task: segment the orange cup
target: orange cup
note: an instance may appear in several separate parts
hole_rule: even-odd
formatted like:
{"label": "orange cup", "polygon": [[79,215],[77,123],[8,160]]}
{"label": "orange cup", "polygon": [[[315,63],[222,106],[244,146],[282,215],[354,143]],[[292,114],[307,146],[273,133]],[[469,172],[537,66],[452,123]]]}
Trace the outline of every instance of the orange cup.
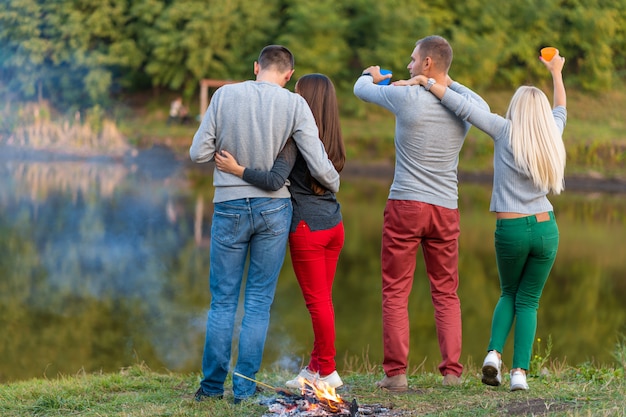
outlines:
{"label": "orange cup", "polygon": [[554,47],[545,47],[540,50],[542,58],[547,61],[551,61],[555,55],[557,51],[558,50]]}

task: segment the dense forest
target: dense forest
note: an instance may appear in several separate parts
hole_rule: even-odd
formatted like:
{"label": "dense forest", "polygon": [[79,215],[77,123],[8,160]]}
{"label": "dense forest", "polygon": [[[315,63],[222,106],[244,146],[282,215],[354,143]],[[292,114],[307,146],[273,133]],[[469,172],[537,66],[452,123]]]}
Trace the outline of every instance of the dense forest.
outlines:
{"label": "dense forest", "polygon": [[450,41],[455,53],[451,76],[478,89],[508,88],[545,77],[538,58],[540,48],[547,45],[556,46],[567,59],[568,85],[590,92],[602,92],[624,83],[626,72],[626,0],[431,0],[421,1],[397,0],[220,0],[2,0],[0,11],[0,104],[46,99],[52,106],[73,109],[109,106],[119,94],[155,89],[179,91],[187,98],[197,94],[201,78],[242,80],[252,78],[252,64],[263,46],[275,43],[285,44],[296,56],[296,77],[308,72],[321,72],[331,76],[340,91],[349,91],[357,74],[366,66],[377,65],[393,70],[397,78],[404,78],[410,54],[417,39],[432,34],[442,35]]}

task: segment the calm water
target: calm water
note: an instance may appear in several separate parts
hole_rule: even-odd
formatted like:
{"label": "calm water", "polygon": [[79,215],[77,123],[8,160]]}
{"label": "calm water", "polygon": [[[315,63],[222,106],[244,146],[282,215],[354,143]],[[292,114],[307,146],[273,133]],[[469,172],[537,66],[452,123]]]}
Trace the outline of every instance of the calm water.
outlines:
{"label": "calm water", "polygon": [[[47,155],[2,155],[0,182],[0,382],[81,372],[114,371],[142,361],[155,371],[199,372],[206,315],[210,299],[208,288],[209,237],[213,195],[210,169],[192,166],[163,149],[152,149],[127,160],[54,158]],[[614,362],[612,352],[621,335],[626,334],[626,250],[622,242],[626,234],[626,200],[624,194],[567,192],[553,200],[561,232],[561,248],[540,306],[538,332],[543,350],[549,337],[552,341],[552,355],[573,364]],[[339,196],[343,209],[347,240],[340,259],[334,293],[335,297],[339,370],[347,366],[355,370],[364,360],[379,365],[382,356],[381,331],[380,238],[382,214],[391,178],[383,173],[378,178],[344,177]],[[460,263],[464,339],[463,362],[481,362],[488,340],[491,314],[499,293],[493,247],[494,220],[488,210],[490,186],[462,182],[460,203],[462,223]],[[264,366],[299,369],[312,343],[309,318],[287,255],[273,309]],[[411,299],[411,367],[433,371],[440,360],[428,287],[420,257]],[[510,362],[510,345],[504,359]]]}

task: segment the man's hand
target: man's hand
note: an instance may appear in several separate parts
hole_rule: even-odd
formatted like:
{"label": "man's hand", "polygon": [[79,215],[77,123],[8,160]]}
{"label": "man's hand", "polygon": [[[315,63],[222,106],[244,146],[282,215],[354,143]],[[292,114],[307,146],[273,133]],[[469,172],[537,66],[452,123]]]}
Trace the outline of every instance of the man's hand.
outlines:
{"label": "man's hand", "polygon": [[386,79],[392,78],[393,74],[388,74],[382,75],[380,71],[380,66],[372,66],[365,68],[362,73],[362,75],[364,75],[368,74],[373,77],[373,80],[376,84]]}

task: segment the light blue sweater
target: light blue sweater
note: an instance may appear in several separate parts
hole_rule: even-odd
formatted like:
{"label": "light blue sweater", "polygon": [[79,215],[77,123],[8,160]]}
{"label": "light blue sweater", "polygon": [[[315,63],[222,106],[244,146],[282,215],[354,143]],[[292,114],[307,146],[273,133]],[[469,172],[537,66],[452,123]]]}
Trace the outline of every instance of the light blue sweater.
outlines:
{"label": "light blue sweater", "polygon": [[[312,176],[331,191],[338,192],[340,179],[321,142],[315,120],[307,103],[303,97],[273,83],[258,81],[246,81],[241,83],[226,85],[218,89],[214,94],[200,126],[194,136],[190,151],[190,157],[193,161],[201,163],[213,160],[215,151],[226,150],[236,158],[239,164],[250,168],[267,171],[271,169],[277,156],[289,137],[293,138],[300,152],[306,161]],[[272,198],[290,198],[290,193],[285,185],[276,191],[264,190],[254,186],[236,176],[215,169],[213,183],[215,187],[213,203],[245,198],[267,197]]]}
{"label": "light blue sweater", "polygon": [[[390,111],[396,116],[395,141],[396,154],[394,179],[390,189],[389,199],[418,201],[453,209],[458,208],[458,187],[457,170],[460,151],[470,126],[468,122],[463,121],[442,105],[440,100],[420,86],[382,86],[374,84],[371,75],[360,76],[354,87],[354,94],[362,100],[376,104]],[[489,110],[489,106],[480,96],[458,83],[453,83],[450,88],[458,92],[485,110]]]}
{"label": "light blue sweater", "polygon": [[[494,141],[494,171],[492,195],[490,206],[490,212],[511,212],[531,215],[554,210],[547,197],[547,190],[542,190],[535,186],[531,178],[527,175],[516,165],[510,145],[510,135],[511,121],[474,105],[463,97],[450,89],[447,89],[441,102],[458,116],[490,135]],[[558,106],[553,109],[554,120],[562,135],[565,126],[567,117],[566,107]]]}

